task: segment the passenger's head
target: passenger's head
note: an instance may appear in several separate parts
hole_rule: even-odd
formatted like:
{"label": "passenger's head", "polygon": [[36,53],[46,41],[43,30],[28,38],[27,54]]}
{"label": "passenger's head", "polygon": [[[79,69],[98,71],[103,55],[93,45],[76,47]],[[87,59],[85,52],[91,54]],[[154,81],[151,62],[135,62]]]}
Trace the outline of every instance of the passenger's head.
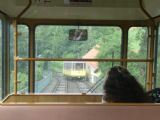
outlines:
{"label": "passenger's head", "polygon": [[138,103],[147,102],[149,101],[146,93],[143,89],[141,85],[137,82],[136,78],[132,75],[131,74],[126,68],[120,66],[116,66],[112,68],[111,68],[109,72],[108,71],[108,76],[105,82],[104,87],[104,95],[103,100],[107,102],[120,102],[125,103],[123,102]]}

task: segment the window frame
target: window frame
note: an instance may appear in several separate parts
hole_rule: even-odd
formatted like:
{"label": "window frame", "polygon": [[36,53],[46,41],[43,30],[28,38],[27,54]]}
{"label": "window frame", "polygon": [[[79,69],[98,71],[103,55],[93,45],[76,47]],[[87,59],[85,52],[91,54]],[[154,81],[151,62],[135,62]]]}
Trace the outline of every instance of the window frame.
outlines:
{"label": "window frame", "polygon": [[158,53],[159,48],[160,49],[159,47],[158,49],[158,44],[160,41],[159,35],[160,29],[160,21],[157,25],[156,30],[156,36],[155,41],[155,45],[154,52],[155,50],[154,57],[155,55],[154,64],[154,77],[155,75],[154,80],[154,88],[158,87],[157,86],[157,71],[158,67],[157,69],[158,59],[158,54],[159,54],[160,54],[160,53]]}
{"label": "window frame", "polygon": [[[2,17],[0,13],[0,21],[1,31],[0,35],[1,33],[1,39],[0,40],[1,44],[0,42],[1,46],[0,45],[1,50],[0,50],[1,52],[2,51],[2,45],[3,35],[2,36],[3,31],[3,27],[2,23],[3,25],[2,21]],[[0,78],[1,76],[0,81],[1,82],[0,85],[1,83],[0,90],[1,88],[0,97],[0,101],[2,98],[3,86],[2,82],[3,83],[2,77],[3,78],[1,75]],[[0,60],[0,63],[2,67],[0,70],[2,75],[2,70],[3,66],[2,61],[1,62]],[[2,52],[1,53],[1,59],[2,60]]]}
{"label": "window frame", "polygon": [[[125,46],[127,45],[128,39],[128,29],[132,26],[137,27],[135,26],[143,27],[147,27],[152,26],[151,24],[145,21],[127,21],[127,25],[126,22],[122,21],[116,22],[118,21],[111,21],[103,20],[105,21],[89,20],[85,20],[83,21],[79,20],[78,25],[87,25],[104,26],[117,26],[121,28],[122,32],[122,38],[121,58],[118,60],[113,60],[114,62],[118,61],[122,63],[120,64],[126,67],[127,67],[127,62],[142,62],[153,63],[153,59],[145,59],[141,60],[133,59],[128,60],[127,57],[127,50]],[[34,82],[35,72],[35,62],[33,61],[44,61],[47,59],[37,59],[39,60],[34,59],[35,53],[33,52],[35,49],[35,29],[37,25],[77,25],[77,21],[73,20],[31,20],[27,20],[23,19],[25,20],[20,20],[20,22],[18,23],[28,24],[28,25],[30,29],[29,34],[30,32],[30,37],[29,35],[30,41],[30,45],[29,49],[30,53],[29,53],[31,58],[31,55],[33,59],[29,58],[23,59],[25,61],[29,61],[30,65],[29,66],[29,83],[30,81],[29,87],[29,91],[30,93],[34,93],[34,88],[35,80]],[[111,61],[112,63],[112,60],[106,60],[102,59],[104,60],[96,60],[99,61]],[[56,61],[64,61],[61,59],[54,59]],[[49,59],[49,61],[52,61],[53,59]],[[73,60],[76,61],[78,60]]]}
{"label": "window frame", "polygon": [[[10,84],[9,82],[10,92],[11,94],[14,93],[14,85],[16,84],[13,84],[14,82],[14,77],[13,78],[11,82],[11,77],[11,76],[12,73],[11,72],[14,71],[14,61],[13,63],[12,66],[13,64],[13,69],[10,68],[10,74],[11,73],[10,75],[9,73],[10,79]],[[17,25],[17,29],[18,31],[18,26],[25,26],[28,33],[27,32],[28,37],[28,41],[26,42],[28,42],[27,46],[29,47],[29,28],[28,25],[24,24],[19,24]],[[13,41],[10,41],[11,42],[9,43],[13,45],[13,49],[12,47],[13,50],[11,54],[13,54],[13,62],[14,60],[14,47],[15,49],[14,44],[14,28],[13,30],[13,35],[12,33],[13,37],[13,40],[12,38]],[[28,53],[25,54],[27,54],[26,58],[29,58],[29,49],[28,47],[27,53],[28,51]],[[28,85],[29,83],[29,69],[25,71],[28,71],[28,76],[27,74],[28,80]],[[18,46],[19,46],[17,42],[17,55],[18,55],[19,51]],[[22,61],[18,61],[17,64],[17,69],[18,67],[19,62],[24,62]],[[11,90],[11,84],[12,82],[13,86],[13,90]],[[20,83],[20,81],[18,81],[17,86],[17,91],[18,89],[18,83]],[[9,67],[11,65],[10,61],[9,63]],[[18,41],[18,35],[17,37],[17,41]],[[10,50],[11,48],[11,47],[9,44]],[[18,70],[17,72],[17,77],[18,75]],[[28,65],[29,67],[29,63],[28,61]],[[10,51],[8,52],[11,52],[11,49]],[[27,93],[29,91],[28,89]],[[11,26],[13,27],[13,25]],[[18,57],[20,56],[16,56]],[[26,60],[25,62],[27,62]],[[13,77],[14,75],[13,73]],[[21,56],[20,57],[21,59]]]}
{"label": "window frame", "polygon": [[[36,24],[34,27],[34,31],[33,36],[34,34],[33,39],[34,37],[34,42],[32,41],[34,44],[33,50],[34,49],[32,52],[34,51],[34,53],[30,53],[34,55],[36,54],[34,50],[35,50],[35,43],[36,45],[35,37],[36,27],[40,25],[64,25],[68,26],[66,25],[71,26],[101,26],[106,27],[104,26],[109,27],[116,27],[120,28],[121,32],[121,45],[120,58],[113,60],[113,61],[110,59],[106,60],[108,59],[92,59],[91,61],[96,60],[94,61],[100,62],[107,61],[105,60],[112,62],[116,61],[120,62],[121,65],[123,61],[119,61],[122,57],[122,55],[121,55],[123,47],[122,48],[123,38],[122,40],[123,36],[123,31],[121,26],[116,25],[112,25],[104,24],[106,25],[100,24],[92,24],[94,25],[90,24],[92,25],[88,24],[90,25],[86,24],[77,24],[79,25],[75,24]],[[35,62],[36,61],[43,61],[43,60],[45,61],[46,59],[50,61],[69,61],[67,60],[72,61],[89,61],[91,60],[85,59],[77,59],[79,58],[75,59],[77,58],[72,59],[62,58],[58,59],[50,58],[43,59],[43,58],[41,59],[40,57],[39,60],[38,59],[38,58],[35,58],[35,61],[34,62],[33,60],[34,66],[32,66],[31,65],[31,69],[33,67],[34,69],[33,73],[32,71],[32,75],[33,77],[31,78],[35,78]],[[35,79],[32,81],[29,80],[32,85],[30,85],[30,89],[31,87],[30,91],[34,93],[35,93]],[[30,62],[32,62],[31,60]]]}

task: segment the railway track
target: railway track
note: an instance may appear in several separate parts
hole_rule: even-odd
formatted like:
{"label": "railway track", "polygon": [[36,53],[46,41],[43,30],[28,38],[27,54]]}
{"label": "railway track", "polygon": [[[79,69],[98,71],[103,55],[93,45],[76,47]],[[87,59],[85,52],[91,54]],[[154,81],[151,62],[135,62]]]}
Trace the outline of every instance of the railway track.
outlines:
{"label": "railway track", "polygon": [[56,82],[55,86],[53,86],[52,94],[53,93],[67,93],[68,91],[68,84],[67,80],[65,80],[62,74],[63,73],[60,73],[56,74],[56,76],[54,78],[55,83]]}
{"label": "railway track", "polygon": [[85,93],[89,90],[91,86],[87,81],[78,79],[74,79],[70,80],[66,79],[65,78],[62,73],[60,73],[56,74],[54,77],[53,75],[53,80],[47,85],[49,86],[46,86],[44,91],[42,92],[45,93]]}
{"label": "railway track", "polygon": [[85,81],[76,81],[77,87],[78,88],[79,88],[80,93],[85,93],[89,90],[90,86],[87,85]]}
{"label": "railway track", "polygon": [[58,79],[57,83],[54,89],[53,88],[53,93],[67,93],[68,90],[67,85],[68,87],[67,80],[62,79]]}

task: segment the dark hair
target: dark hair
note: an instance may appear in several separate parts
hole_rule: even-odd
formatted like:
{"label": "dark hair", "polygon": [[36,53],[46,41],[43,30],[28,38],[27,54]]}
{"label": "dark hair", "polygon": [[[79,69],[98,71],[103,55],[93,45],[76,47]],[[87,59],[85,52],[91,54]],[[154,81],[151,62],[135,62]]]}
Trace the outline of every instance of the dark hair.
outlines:
{"label": "dark hair", "polygon": [[136,78],[132,75],[130,73],[126,68],[120,66],[116,66],[112,68],[111,68],[109,72],[108,71],[108,76],[105,82],[104,87],[104,93],[103,100],[107,101],[108,102],[120,102],[124,103],[125,102],[136,103],[149,102],[149,97],[148,97],[146,92],[143,89],[141,85],[137,82]]}

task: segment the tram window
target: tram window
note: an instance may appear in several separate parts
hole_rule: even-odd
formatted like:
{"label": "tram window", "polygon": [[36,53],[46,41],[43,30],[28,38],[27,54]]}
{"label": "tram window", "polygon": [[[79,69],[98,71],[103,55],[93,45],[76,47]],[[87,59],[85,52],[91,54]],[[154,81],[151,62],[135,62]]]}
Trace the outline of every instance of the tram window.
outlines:
{"label": "tram window", "polygon": [[[28,57],[28,44],[29,36],[28,27],[25,25],[18,25],[18,56],[21,57]],[[18,62],[18,90],[19,93],[23,93],[24,91],[24,93],[28,92],[28,85],[27,87],[28,83],[28,62]],[[13,73],[13,60],[14,62],[13,58],[14,52],[13,54],[14,48],[13,44],[14,46],[13,31],[13,26],[11,26],[10,29],[10,60],[11,58],[10,63],[10,93],[14,92],[13,91],[14,80]]]}
{"label": "tram window", "polygon": [[35,72],[36,70],[35,75],[35,93],[53,93],[54,91],[54,87],[56,90],[56,84],[58,87],[58,82],[63,79],[61,78],[64,77],[60,74],[58,73],[63,71],[63,66],[61,62],[51,62],[45,61],[41,62],[37,61],[35,63]]}
{"label": "tram window", "polygon": [[128,58],[130,58],[135,59],[133,58],[140,59],[146,59],[147,57],[147,48],[148,40],[147,42],[148,38],[147,40],[148,36],[148,31],[147,27],[132,27],[129,29],[128,40]]}
{"label": "tram window", "polygon": [[147,69],[146,70],[147,63],[143,62],[144,63],[135,62],[133,63],[128,63],[127,66],[128,70],[135,76],[141,85],[145,88],[146,86],[145,87],[146,83],[146,79]]}
{"label": "tram window", "polygon": [[[120,58],[121,44],[121,39],[122,33],[120,28],[118,27],[104,26],[73,26],[55,25],[40,25],[36,27],[35,35],[36,51],[36,57],[49,58],[97,58],[101,59],[106,58]],[[79,42],[68,40],[68,33],[70,29],[77,29],[77,27],[79,27],[79,29],[86,29],[88,32],[88,40],[86,41],[77,41]],[[93,55],[89,55],[87,54],[91,54],[92,51]]]}
{"label": "tram window", "polygon": [[[36,57],[49,58],[77,58],[86,59],[88,58],[93,59],[116,58],[120,58],[121,52],[121,39],[122,33],[119,27],[104,26],[74,26],[52,25],[40,25],[36,27],[35,35],[36,53]],[[102,82],[104,81],[106,73],[112,66],[121,63],[111,62],[97,62],[91,61],[93,62],[85,61],[68,61],[56,62],[36,61],[35,70],[36,68],[35,75],[35,92],[38,93],[44,92],[47,93],[84,93],[91,89],[93,90],[93,93],[103,93],[102,86],[103,86]],[[68,40],[68,33],[70,29],[77,29],[77,27],[80,29],[86,29],[88,32],[88,41],[72,41]]]}
{"label": "tram window", "polygon": [[[148,40],[147,42],[148,35],[148,31],[147,27],[132,27],[129,29],[128,42],[128,58],[131,59],[146,59],[147,57],[147,48]],[[130,63],[128,62],[127,66],[131,73],[135,76],[136,76],[140,83],[145,87],[146,81],[145,82],[146,78],[146,63],[132,62]]]}
{"label": "tram window", "polygon": [[27,93],[28,91],[28,62],[24,62],[20,61],[22,62],[18,62],[18,78],[17,76],[18,82],[18,87],[17,90],[18,88],[18,93]]}
{"label": "tram window", "polygon": [[29,34],[28,27],[25,25],[18,25],[18,56],[21,57],[28,57],[28,48],[29,38]]}
{"label": "tram window", "polygon": [[[113,62],[115,63],[109,62],[99,62],[93,61],[89,62],[81,61],[65,61],[61,62],[55,61],[54,62],[48,61],[50,62],[42,61],[36,61],[35,86],[35,92],[38,93],[88,93],[86,92],[93,93],[103,93],[103,86],[106,76],[107,71],[114,65],[120,65],[120,63],[118,62]],[[77,65],[81,67],[81,69],[76,67]]]}
{"label": "tram window", "polygon": [[[0,72],[0,101],[2,98],[2,57],[0,57],[0,69],[1,67]],[[0,51],[2,51],[2,43],[1,45],[2,41],[2,22],[0,18]],[[0,56],[2,56],[2,52],[0,52]]]}
{"label": "tram window", "polygon": [[160,87],[160,24],[159,22],[158,35],[158,49],[157,62],[157,75],[156,78],[157,76],[156,81],[156,87]]}
{"label": "tram window", "polygon": [[14,85],[13,87],[14,83],[14,79],[12,78],[14,78],[13,74],[14,64],[13,66],[14,62],[14,36],[13,27],[11,24],[10,29],[10,62],[9,60],[10,64],[9,62],[10,66],[10,93],[13,93]]}
{"label": "tram window", "polygon": [[76,63],[75,65],[75,69],[80,70],[81,69],[85,69],[85,64],[81,63]]}

